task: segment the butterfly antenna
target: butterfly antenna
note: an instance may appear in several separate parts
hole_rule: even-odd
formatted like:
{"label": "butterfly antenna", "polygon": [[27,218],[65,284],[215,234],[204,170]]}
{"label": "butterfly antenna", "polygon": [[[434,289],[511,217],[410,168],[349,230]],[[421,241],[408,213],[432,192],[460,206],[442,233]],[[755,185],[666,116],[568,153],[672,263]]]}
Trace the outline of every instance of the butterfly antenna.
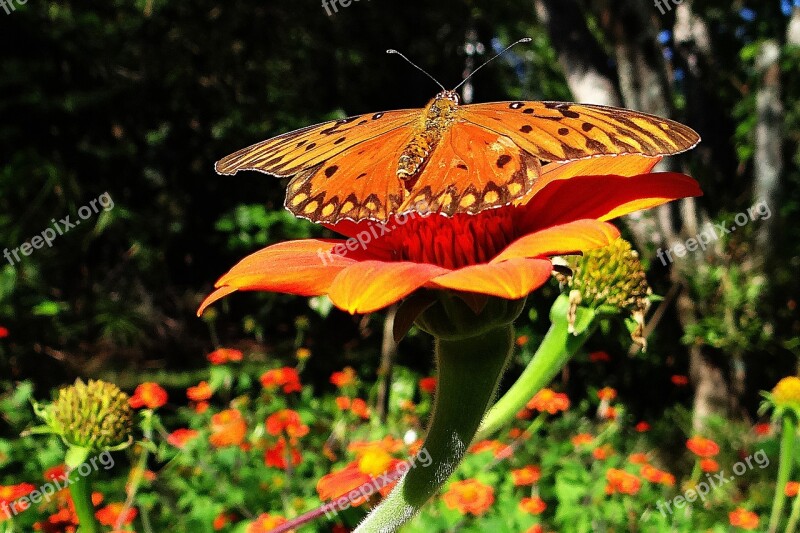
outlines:
{"label": "butterfly antenna", "polygon": [[413,66],[422,72],[437,84],[444,91],[446,91],[445,87],[429,73],[414,63],[404,55],[398,51],[394,49],[389,49],[385,52],[388,54],[396,54],[404,59]]}
{"label": "butterfly antenna", "polygon": [[530,42],[532,39],[528,37],[525,37],[511,44],[495,55],[486,61],[474,70],[463,80],[457,86],[452,89],[454,91],[456,90],[467,81],[478,71],[492,61],[498,57],[502,55],[511,48],[518,44],[526,42]]}

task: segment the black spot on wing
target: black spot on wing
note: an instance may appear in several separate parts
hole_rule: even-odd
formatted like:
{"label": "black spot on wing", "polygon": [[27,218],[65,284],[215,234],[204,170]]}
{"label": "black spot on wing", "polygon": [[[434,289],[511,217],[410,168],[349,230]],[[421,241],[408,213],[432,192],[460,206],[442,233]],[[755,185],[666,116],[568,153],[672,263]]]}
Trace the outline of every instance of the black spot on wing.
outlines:
{"label": "black spot on wing", "polygon": [[558,129],[558,134],[563,136],[568,135],[570,130],[568,128],[564,127]]}
{"label": "black spot on wing", "polygon": [[524,126],[520,127],[520,131],[524,133],[529,133],[534,129],[529,125],[522,125]]}
{"label": "black spot on wing", "polygon": [[498,168],[502,168],[513,159],[509,155],[505,154],[502,154],[504,155],[499,156],[496,162],[496,164]]}
{"label": "black spot on wing", "polygon": [[331,165],[325,169],[325,173],[326,177],[330,178],[331,177],[335,174],[339,167],[336,165]]}

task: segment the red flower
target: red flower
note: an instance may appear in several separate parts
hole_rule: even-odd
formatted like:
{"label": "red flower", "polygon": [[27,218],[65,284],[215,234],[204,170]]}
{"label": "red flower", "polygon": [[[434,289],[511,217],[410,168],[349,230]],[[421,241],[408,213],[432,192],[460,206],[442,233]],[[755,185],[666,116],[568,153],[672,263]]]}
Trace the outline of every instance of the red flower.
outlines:
{"label": "red flower", "polygon": [[187,388],[186,394],[189,399],[195,401],[204,401],[210,399],[213,393],[211,388],[207,381],[202,381],[196,386]]}
{"label": "red flower", "polygon": [[288,409],[283,409],[268,416],[265,422],[267,433],[274,436],[280,435],[284,433],[292,439],[295,439],[307,435],[309,431],[309,427],[302,423],[299,415],[296,411]]}
{"label": "red flower", "polygon": [[161,386],[156,383],[150,382],[146,382],[137,386],[133,394],[129,399],[129,405],[134,408],[146,407],[150,409],[155,409],[164,405],[167,401],[168,397],[167,393]]}
{"label": "red flower", "polygon": [[286,470],[288,467],[287,458],[290,459],[292,466],[296,466],[300,464],[302,460],[301,452],[290,445],[287,450],[287,443],[285,437],[280,437],[275,445],[265,451],[264,461],[266,466],[270,466]]}
{"label": "red flower", "polygon": [[647,464],[643,464],[640,469],[640,475],[649,482],[661,484],[667,486],[675,486],[675,479],[674,475],[656,468]]}
{"label": "red flower", "polygon": [[475,479],[466,479],[468,480],[459,481],[452,483],[442,497],[445,505],[451,509],[456,509],[462,514],[471,514],[475,516],[479,516],[487,512],[494,502],[494,489],[489,485],[487,485]]}
{"label": "red flower", "polygon": [[772,427],[771,423],[759,423],[754,426],[754,430],[757,435],[762,436],[768,435],[771,433]]}
{"label": "red flower", "polygon": [[677,386],[681,387],[686,386],[689,384],[689,378],[685,375],[673,375],[672,377],[671,375],[671,380],[674,385]]}
{"label": "red flower", "polygon": [[757,528],[759,524],[759,518],[757,514],[742,508],[737,508],[737,509],[729,513],[729,521],[731,525],[737,527],[748,530],[753,530]]}
{"label": "red flower", "polygon": [[539,391],[526,405],[527,409],[537,410],[541,412],[547,412],[554,415],[560,411],[566,411],[570,405],[570,401],[566,394],[562,393],[557,393],[547,387]]}
{"label": "red flower", "polygon": [[43,476],[45,480],[52,481],[61,481],[65,479],[66,471],[66,465],[60,464],[49,468],[43,472]]}
{"label": "red flower", "polygon": [[[403,462],[398,459],[392,457],[382,444],[369,444],[359,450],[357,459],[353,461],[340,470],[323,476],[317,483],[317,491],[321,500],[335,500],[359,488],[364,488],[364,493],[372,493],[375,489],[373,482],[377,479],[382,479],[382,475],[388,472],[399,473],[396,468]],[[353,506],[358,506],[365,502],[367,497],[362,496],[354,499],[349,503]],[[379,492],[384,495],[396,484],[393,482],[380,488]]]}
{"label": "red flower", "polygon": [[173,446],[182,449],[188,444],[188,442],[196,438],[200,434],[196,430],[184,428],[180,428],[169,434],[166,441]]}
{"label": "red flower", "polygon": [[711,458],[704,458],[700,460],[700,467],[703,472],[708,473],[713,473],[719,471],[719,465],[717,461]]}
{"label": "red flower", "polygon": [[357,416],[365,420],[369,419],[371,411],[364,400],[360,398],[356,398],[352,400],[350,407],[351,412]]}
{"label": "red flower", "polygon": [[524,512],[526,512],[535,515],[541,514],[545,510],[547,506],[545,502],[538,496],[528,497],[522,499],[519,504],[519,508]]}
{"label": "red flower", "polygon": [[650,431],[651,427],[649,423],[645,421],[641,421],[636,424],[635,429],[636,431],[641,433],[645,432]]}
{"label": "red flower", "polygon": [[9,510],[1,509],[0,518],[5,519],[9,511],[17,513],[24,511],[31,505],[24,502],[15,502],[20,498],[26,496],[37,488],[29,483],[21,483],[16,485],[4,486],[0,486],[0,504],[6,504]]}
{"label": "red flower", "polygon": [[424,392],[429,394],[433,394],[435,390],[437,385],[437,378],[432,376],[430,377],[421,378],[418,383],[420,390]]}
{"label": "red flower", "polygon": [[351,402],[350,398],[346,396],[340,396],[334,399],[338,409],[342,411],[349,409]]}
{"label": "red flower", "polygon": [[357,376],[355,370],[349,366],[340,371],[332,373],[330,378],[330,382],[338,388],[342,388],[354,384]]}
{"label": "red flower", "polygon": [[635,495],[641,489],[641,481],[638,477],[623,470],[615,469],[611,468],[606,473],[606,478],[608,483],[606,491],[609,494],[618,493],[631,495]]}
{"label": "red flower", "polygon": [[220,348],[206,355],[209,362],[214,365],[221,365],[230,362],[238,362],[243,360],[243,354],[240,350],[228,348]]}
{"label": "red flower", "polygon": [[[680,198],[702,194],[697,183],[687,176],[673,173],[649,173],[660,158],[626,155],[547,164],[532,189],[526,196],[503,207],[474,214],[414,216],[408,214],[392,217],[386,222],[390,232],[371,241],[361,249],[351,252],[345,240],[313,239],[284,242],[270,246],[242,260],[216,283],[217,288],[200,306],[198,314],[215,301],[233,292],[255,290],[281,292],[307,296],[327,294],[335,306],[351,313],[368,313],[387,307],[421,288],[472,292],[509,299],[522,298],[546,282],[552,270],[551,256],[606,246],[618,237],[619,231],[604,221]],[[357,223],[345,219],[327,227],[352,239],[375,223],[367,220]]]}
{"label": "red flower", "polygon": [[709,458],[717,455],[720,450],[719,445],[712,440],[699,436],[694,436],[687,440],[686,444],[687,448],[700,458]]}
{"label": "red flower", "polygon": [[[121,502],[115,502],[107,505],[96,512],[95,516],[102,525],[109,526],[114,526],[122,515],[122,522],[125,525],[130,524],[136,517],[138,513],[135,508],[130,508],[125,511],[125,504]],[[123,516],[123,510],[125,513]]]}
{"label": "red flower", "polygon": [[784,491],[786,496],[791,498],[796,496],[800,490],[800,482],[794,481],[790,481],[786,483]]}
{"label": "red flower", "polygon": [[542,472],[538,466],[528,465],[520,469],[511,470],[512,479],[515,486],[531,485],[539,481]]}
{"label": "red flower", "polygon": [[0,326],[0,338],[5,338],[9,336],[9,331],[7,328]]}
{"label": "red flower", "polygon": [[227,409],[216,414],[211,417],[211,434],[208,441],[215,447],[238,446],[242,444],[247,430],[247,425],[240,412],[235,409]]}
{"label": "red flower", "polygon": [[302,390],[298,373],[294,368],[287,367],[282,368],[267,370],[260,378],[263,387],[267,389],[273,389],[281,386],[284,393],[299,392]]}
{"label": "red flower", "polygon": [[601,351],[596,351],[598,352],[593,352],[589,354],[589,362],[609,362],[611,358],[607,352]]}
{"label": "red flower", "polygon": [[598,398],[601,400],[609,401],[613,401],[617,396],[617,392],[614,388],[608,387],[604,387],[597,392]]}
{"label": "red flower", "polygon": [[647,454],[642,452],[638,452],[630,455],[629,457],[629,461],[634,464],[647,464],[649,460]]}

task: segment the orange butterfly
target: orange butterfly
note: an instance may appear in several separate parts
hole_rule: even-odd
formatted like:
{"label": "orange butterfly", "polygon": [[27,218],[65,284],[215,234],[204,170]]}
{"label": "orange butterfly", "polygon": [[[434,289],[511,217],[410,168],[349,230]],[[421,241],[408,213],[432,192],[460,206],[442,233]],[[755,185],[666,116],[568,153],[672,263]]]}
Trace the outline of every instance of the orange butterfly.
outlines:
{"label": "orange butterfly", "polygon": [[561,162],[606,155],[637,154],[653,157],[684,152],[699,143],[698,133],[680,123],[640,112],[605,106],[557,102],[521,101],[460,105],[456,91],[443,90],[422,109],[408,109],[360,115],[307,127],[249,146],[218,161],[214,167],[219,174],[234,174],[240,170],[254,170],[280,177],[294,176],[289,183],[285,205],[293,214],[316,222],[335,223],[341,220],[386,220],[392,215],[415,211],[448,215],[476,212],[505,205],[529,192],[539,176],[541,162]]}

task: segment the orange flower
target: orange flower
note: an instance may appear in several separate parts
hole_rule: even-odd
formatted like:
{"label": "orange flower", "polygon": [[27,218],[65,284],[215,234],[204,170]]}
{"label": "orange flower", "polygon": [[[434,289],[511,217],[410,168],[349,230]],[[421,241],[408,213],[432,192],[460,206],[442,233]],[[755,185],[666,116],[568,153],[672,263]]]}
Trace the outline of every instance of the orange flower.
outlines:
{"label": "orange flower", "polygon": [[238,362],[243,360],[243,354],[240,350],[228,348],[220,348],[206,355],[209,362],[214,365],[221,365],[230,362]]}
{"label": "orange flower", "polygon": [[433,394],[436,388],[437,382],[436,377],[430,376],[432,377],[427,377],[419,379],[419,386],[420,390],[424,392],[429,394]]}
{"label": "orange flower", "polygon": [[520,347],[525,346],[529,341],[529,337],[526,335],[521,335],[516,338],[516,345]]}
{"label": "orange flower", "polygon": [[615,469],[611,468],[606,473],[606,478],[608,483],[606,492],[610,494],[617,493],[632,495],[635,495],[641,489],[641,482],[638,477],[623,470]]}
{"label": "orange flower", "polygon": [[769,435],[772,429],[771,423],[759,423],[754,426],[754,430],[757,435],[762,436]]}
{"label": "orange flower", "polygon": [[786,496],[791,498],[796,496],[800,490],[800,482],[794,481],[790,481],[786,483],[784,491]]}
{"label": "orange flower", "polygon": [[336,406],[337,404],[338,409],[343,411],[347,409],[349,409],[351,402],[350,398],[345,396],[340,396],[335,399]]}
{"label": "orange flower", "polygon": [[350,407],[351,412],[357,416],[365,420],[369,419],[371,411],[367,405],[366,401],[360,398],[356,398],[352,400]]}
{"label": "orange flower", "polygon": [[585,433],[581,433],[571,438],[571,442],[573,446],[578,447],[589,444],[593,442],[594,438],[591,434]]}
{"label": "orange flower", "polygon": [[133,394],[129,399],[129,405],[134,408],[146,407],[150,409],[155,409],[164,405],[168,398],[167,392],[157,383],[150,382],[146,382],[137,386]]}
{"label": "orange flower", "polygon": [[543,526],[539,524],[535,524],[526,530],[525,533],[544,533],[544,531]]}
{"label": "orange flower", "polygon": [[649,459],[646,453],[639,452],[629,455],[629,461],[633,464],[647,464]]}
{"label": "orange flower", "polygon": [[289,445],[288,450],[285,437],[280,437],[275,445],[265,451],[264,461],[266,466],[270,466],[286,470],[288,467],[287,458],[290,459],[292,465],[296,466],[301,463],[302,457],[299,450]]}
{"label": "orange flower", "polygon": [[124,510],[125,512],[122,519],[122,524],[126,525],[131,523],[135,519],[138,514],[137,510],[134,508],[125,509],[125,504],[121,502],[115,502],[107,505],[96,512],[95,516],[102,525],[109,526],[113,526],[117,523]]}
{"label": "orange flower", "polygon": [[266,533],[286,523],[286,519],[280,516],[263,513],[257,517],[254,521],[249,524],[245,530],[245,533]]}
{"label": "orange flower", "polygon": [[29,503],[15,501],[24,496],[26,496],[36,489],[35,485],[28,483],[21,483],[16,485],[4,486],[0,486],[0,504],[4,504],[8,505],[8,510],[4,509],[0,509],[0,518],[5,520],[9,511],[17,513],[24,511],[29,507]]}
{"label": "orange flower", "polygon": [[596,448],[592,452],[593,457],[597,460],[603,460],[607,459],[615,453],[613,447],[609,444],[605,444],[601,446]]}
{"label": "orange flower", "polygon": [[336,386],[336,387],[341,388],[354,384],[357,376],[355,370],[351,367],[348,366],[341,371],[335,372],[330,376],[330,382]]}
{"label": "orange flower", "polygon": [[281,292],[306,296],[328,295],[335,306],[351,313],[368,313],[387,307],[421,288],[470,292],[514,300],[525,296],[549,280],[552,269],[550,256],[607,246],[619,236],[618,230],[605,221],[636,211],[656,206],[678,198],[701,195],[698,184],[690,177],[674,173],[650,173],[659,159],[633,155],[625,155],[546,164],[528,195],[500,208],[486,210],[475,215],[463,214],[447,217],[436,213],[425,216],[414,213],[390,217],[380,235],[356,251],[345,245],[375,224],[371,221],[352,222],[346,219],[326,227],[352,240],[310,239],[285,242],[270,246],[245,258],[218,280],[215,291],[201,304],[198,313],[217,300],[236,291],[255,290]]}
{"label": "orange flower", "polygon": [[515,486],[531,485],[539,481],[542,472],[538,466],[528,465],[520,469],[511,470],[512,479]]}
{"label": "orange flower", "polygon": [[742,508],[737,508],[737,509],[729,513],[729,521],[731,525],[737,527],[748,530],[753,530],[757,528],[759,524],[759,518],[757,514]]}
{"label": "orange flower", "polygon": [[687,376],[683,375],[674,375],[670,377],[672,382],[675,386],[683,387],[681,386],[687,386],[689,382],[689,378]]}
{"label": "orange flower", "polygon": [[66,465],[60,464],[49,468],[43,472],[43,476],[45,480],[52,481],[60,481],[65,479],[66,471]]}
{"label": "orange flower", "polygon": [[189,399],[195,401],[204,401],[210,399],[213,393],[212,389],[207,381],[201,381],[198,385],[191,387],[187,388],[186,394]]}
{"label": "orange flower", "polygon": [[699,457],[704,458],[709,458],[715,456],[719,453],[720,449],[717,443],[712,440],[699,436],[694,436],[687,440],[686,445],[689,450]]}
{"label": "orange flower", "polygon": [[289,367],[267,370],[260,378],[263,387],[267,389],[273,389],[281,386],[284,393],[300,392],[302,389],[297,371],[293,368]]}
{"label": "orange flower", "polygon": [[188,442],[196,438],[200,434],[196,430],[184,428],[181,428],[174,431],[168,435],[167,442],[173,446],[183,450],[188,443]]}
{"label": "orange flower", "polygon": [[710,473],[719,472],[719,465],[717,461],[711,458],[704,458],[700,460],[700,467],[703,472]]}
{"label": "orange flower", "polygon": [[484,440],[476,443],[470,448],[469,452],[476,454],[486,451],[492,451],[494,457],[500,459],[510,457],[513,451],[511,447],[506,445],[499,441],[495,440]]}
{"label": "orange flower", "polygon": [[675,479],[674,475],[644,463],[640,469],[640,475],[649,482],[661,484],[667,486],[675,486]]}
{"label": "orange flower", "polygon": [[274,436],[278,436],[284,433],[291,438],[294,439],[307,435],[309,431],[309,427],[302,423],[299,415],[296,411],[289,409],[282,409],[268,416],[265,422],[267,433]]}
{"label": "orange flower", "polygon": [[219,531],[227,525],[235,520],[237,515],[233,513],[220,512],[215,518],[212,525],[215,531]]}
{"label": "orange flower", "polygon": [[227,409],[216,414],[211,417],[211,434],[208,441],[215,447],[238,446],[242,444],[247,430],[247,425],[240,412],[235,409]]}
{"label": "orange flower", "polygon": [[598,398],[601,400],[609,401],[613,401],[617,396],[617,392],[614,388],[608,387],[604,387],[597,392]]}
{"label": "orange flower", "polygon": [[641,433],[645,432],[650,431],[651,427],[649,423],[645,421],[641,421],[636,424],[635,429],[636,431]]}
{"label": "orange flower", "polygon": [[489,485],[487,485],[475,479],[466,479],[468,480],[459,481],[452,483],[442,497],[444,502],[448,508],[457,510],[462,514],[471,514],[475,516],[479,516],[487,512],[494,502],[494,489]]}
{"label": "orange flower", "polygon": [[611,358],[607,352],[601,351],[596,351],[598,352],[593,352],[589,354],[589,362],[609,362]]}
{"label": "orange flower", "polygon": [[[375,484],[377,479],[383,479],[382,475],[389,472],[392,479],[396,479],[399,472],[398,465],[404,462],[392,457],[381,445],[373,445],[361,450],[358,458],[347,465],[341,470],[325,475],[318,481],[316,489],[321,500],[335,500],[360,488],[363,489],[362,496],[354,499],[349,503],[353,506],[358,506],[365,502],[370,494],[375,491]],[[384,495],[394,486],[394,482],[380,488],[379,492]]]}
{"label": "orange flower", "polygon": [[519,506],[520,510],[535,515],[541,514],[545,510],[547,506],[545,502],[538,496],[528,497],[524,498],[520,501]]}
{"label": "orange flower", "polygon": [[541,412],[547,412],[554,415],[560,411],[566,411],[570,405],[570,401],[566,394],[562,393],[557,393],[547,387],[539,391],[526,405],[527,409],[537,410]]}

